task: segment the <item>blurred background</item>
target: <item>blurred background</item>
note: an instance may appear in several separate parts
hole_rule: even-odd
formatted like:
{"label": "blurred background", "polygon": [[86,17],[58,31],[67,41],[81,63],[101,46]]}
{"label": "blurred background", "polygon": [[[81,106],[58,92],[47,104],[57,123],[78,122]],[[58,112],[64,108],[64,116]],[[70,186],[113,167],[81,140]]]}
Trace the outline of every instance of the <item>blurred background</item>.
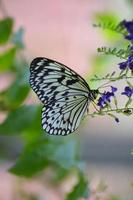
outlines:
{"label": "blurred background", "polygon": [[[94,83],[93,84],[88,80],[95,74],[103,75],[116,69],[119,59],[109,58],[97,54],[97,48],[103,46],[115,45],[120,46],[120,38],[109,33],[105,33],[101,30],[93,27],[93,24],[98,20],[107,17],[117,22],[121,21],[124,19],[131,20],[133,17],[133,0],[114,0],[110,1],[102,0],[60,0],[16,1],[4,0],[0,2],[0,12],[1,20],[8,17],[13,18],[13,30],[10,37],[11,39],[5,42],[0,42],[0,88],[1,92],[0,99],[1,107],[0,122],[1,120],[0,135],[0,200],[43,199],[59,200],[66,199],[76,200],[74,196],[65,197],[64,194],[69,193],[72,189],[71,187],[76,183],[75,176],[71,175],[71,169],[74,165],[69,165],[70,174],[66,177],[63,170],[64,175],[58,174],[66,179],[58,178],[60,183],[54,184],[50,180],[53,173],[51,166],[57,168],[58,163],[51,164],[51,159],[47,169],[43,173],[46,163],[39,163],[39,167],[35,169],[30,173],[36,164],[34,160],[39,153],[53,155],[53,153],[49,153],[45,148],[31,154],[35,146],[40,148],[40,144],[31,145],[40,140],[42,134],[40,125],[41,121],[40,114],[40,103],[37,99],[36,95],[31,92],[28,83],[28,79],[29,73],[28,68],[32,59],[40,56],[50,58],[58,61],[72,68],[87,80],[91,88],[96,87]],[[86,118],[79,128],[78,131],[67,138],[54,139],[56,143],[48,136],[43,136],[48,142],[52,141],[52,145],[61,145],[62,141],[69,144],[63,152],[69,156],[65,158],[69,160],[76,157],[75,148],[81,160],[80,166],[86,174],[87,180],[89,180],[90,195],[86,198],[89,200],[133,200],[133,175],[132,171],[133,159],[130,153],[133,146],[133,138],[132,117],[120,117],[120,124],[115,123],[111,118],[107,117]],[[6,34],[3,27],[0,33]],[[26,171],[31,162],[30,171]],[[49,160],[48,155],[46,159],[41,155],[44,160]],[[37,105],[38,107],[31,108],[31,106]],[[82,196],[76,199],[81,199],[85,196]],[[32,161],[30,156],[35,157]],[[38,123],[35,127],[32,124]],[[5,55],[5,60],[1,57]],[[117,87],[122,87],[119,83]],[[66,170],[66,166],[61,167]],[[62,157],[56,157],[61,160]],[[6,171],[10,168],[10,172]],[[28,113],[26,118],[25,113]]]}

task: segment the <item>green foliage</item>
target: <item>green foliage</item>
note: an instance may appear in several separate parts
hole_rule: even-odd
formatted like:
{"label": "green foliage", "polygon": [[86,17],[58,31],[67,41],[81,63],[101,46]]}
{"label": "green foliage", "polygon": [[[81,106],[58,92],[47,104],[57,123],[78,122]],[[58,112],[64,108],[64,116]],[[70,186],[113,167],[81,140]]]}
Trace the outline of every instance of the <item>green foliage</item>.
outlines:
{"label": "green foliage", "polygon": [[127,49],[117,49],[116,47],[112,48],[108,47],[110,48],[106,47],[101,47],[96,50],[100,53],[103,53],[107,55],[113,55],[122,59],[124,59],[129,58],[127,57],[131,54],[131,50],[127,47]]}
{"label": "green foliage", "polygon": [[0,72],[4,72],[8,70],[11,70],[12,69],[14,60],[16,55],[17,49],[18,48],[15,47],[11,48],[5,51],[4,53],[0,54]]}
{"label": "green foliage", "polygon": [[28,82],[29,73],[28,64],[24,65],[21,66],[20,64],[19,66],[21,70],[19,70],[16,74],[16,78],[13,82],[9,87],[8,89],[2,92],[3,99],[3,103],[5,108],[12,109],[16,108],[20,105],[21,105],[28,95],[30,90]]}
{"label": "green foliage", "polygon": [[107,21],[103,22],[104,21],[100,22],[97,24],[93,24],[94,27],[96,27],[109,30],[109,31],[113,31],[117,33],[119,33],[125,35],[127,34],[127,32],[124,27],[120,24],[115,24],[111,21],[109,21],[105,22]]}
{"label": "green foliage", "polygon": [[[119,16],[114,13],[106,12],[102,13],[97,13],[94,18],[95,18],[94,20],[98,23],[93,24],[95,28],[96,27],[100,27],[102,31],[102,35],[109,41],[107,42],[111,42],[111,46],[116,46],[117,44],[118,49],[113,48],[109,48],[105,47],[98,48],[98,52],[102,52],[104,54],[100,54],[93,57],[92,63],[93,67],[92,66],[93,71],[93,75],[94,74],[102,75],[107,72],[108,68],[107,67],[108,63],[110,63],[114,61],[112,57],[107,57],[107,55],[111,55],[115,53],[118,58],[118,55],[121,56],[121,52],[122,54],[123,57],[125,51],[126,52],[127,52],[126,49],[123,49],[123,52],[118,50],[121,50],[121,48],[119,47],[121,43],[121,40],[120,34],[116,34],[119,33],[124,33],[126,32],[122,29],[124,28],[120,26],[119,21],[120,21],[118,17]],[[97,87],[97,83],[93,82],[93,87]],[[119,39],[120,41],[118,44]],[[118,52],[119,52],[119,54],[117,54]],[[113,51],[115,50],[115,52]]]}
{"label": "green foliage", "polygon": [[26,145],[23,152],[19,158],[16,163],[9,171],[17,175],[23,176],[30,177],[43,170],[47,167],[53,167],[65,170],[69,170],[76,167],[79,161],[77,158],[77,151],[75,151],[77,148],[77,143],[73,140],[66,140],[63,138],[53,138],[49,136],[44,135],[44,138],[38,138],[38,140]]}
{"label": "green foliage", "polygon": [[23,105],[25,106],[20,107],[9,113],[7,117],[4,122],[0,125],[0,134],[9,135],[19,134],[26,130],[26,129],[30,129],[35,122],[36,120],[36,115],[38,115],[38,111],[39,112],[41,116],[41,113],[40,106],[28,105],[30,106]]}
{"label": "green foliage", "polygon": [[71,192],[67,195],[66,200],[78,200],[79,198],[83,198],[88,199],[89,193],[88,182],[85,177],[82,173],[79,174],[79,178],[78,182],[74,187]]}
{"label": "green foliage", "polygon": [[8,42],[9,39],[12,33],[13,25],[13,19],[11,18],[7,18],[0,20],[0,45],[3,45]]}
{"label": "green foliage", "polygon": [[123,34],[127,34],[126,33],[125,29],[120,25],[122,24],[119,24],[120,19],[117,17],[119,16],[114,13],[108,12],[108,13],[106,12],[102,13],[98,13],[95,15],[95,19],[97,23],[93,24],[95,28],[96,27],[101,28],[101,30],[105,30],[102,33],[103,36],[108,39],[109,43],[111,41],[118,41],[119,39],[119,34],[115,34],[118,33]]}

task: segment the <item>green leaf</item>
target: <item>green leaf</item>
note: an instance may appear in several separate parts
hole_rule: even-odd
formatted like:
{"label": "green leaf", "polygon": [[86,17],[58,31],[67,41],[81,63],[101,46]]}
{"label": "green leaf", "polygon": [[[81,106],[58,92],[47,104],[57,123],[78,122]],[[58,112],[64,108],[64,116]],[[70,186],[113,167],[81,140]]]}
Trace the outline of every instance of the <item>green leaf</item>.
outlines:
{"label": "green leaf", "polygon": [[132,9],[133,4],[133,0],[128,0],[126,1],[129,3],[129,7],[130,5]]}
{"label": "green leaf", "polygon": [[13,19],[11,18],[6,18],[0,21],[0,44],[2,45],[6,43],[6,41],[7,43],[11,35],[13,27]]}
{"label": "green leaf", "polygon": [[5,52],[2,54],[0,54],[0,72],[2,72],[12,69],[12,67],[16,54],[17,51],[16,47],[12,47],[14,48],[9,49]]}
{"label": "green leaf", "polygon": [[89,195],[89,193],[88,182],[83,174],[80,174],[78,183],[75,185],[71,192],[67,195],[66,200],[80,200],[78,199],[83,198],[87,199]]}
{"label": "green leaf", "polygon": [[15,165],[9,171],[17,175],[23,176],[30,177],[34,175],[42,170],[46,167],[49,166],[62,168],[65,170],[69,170],[74,167],[77,167],[78,162],[77,159],[77,147],[76,142],[74,139],[73,141],[65,140],[61,137],[56,139],[54,136],[50,136],[44,135],[46,139],[39,139],[27,145],[24,150],[22,154],[19,158]]}
{"label": "green leaf", "polygon": [[12,37],[12,41],[18,48],[23,49],[25,47],[23,39],[24,35],[24,28],[20,27],[18,31],[14,33]]}
{"label": "green leaf", "polygon": [[64,180],[68,175],[70,171],[70,170],[62,168],[62,167],[57,166],[55,170],[56,170],[55,173],[53,180],[53,181],[55,184]]}
{"label": "green leaf", "polygon": [[58,164],[65,169],[68,169],[72,167],[75,167],[75,163],[77,165],[79,164],[78,161],[76,150],[77,150],[77,142],[73,140],[72,140],[68,142],[64,142],[60,144],[54,153],[53,158],[53,160],[56,160],[54,161],[58,160]]}
{"label": "green leaf", "polygon": [[[11,109],[17,108],[20,104],[21,105],[26,98],[29,93],[30,89],[29,82],[29,71],[28,67],[24,66],[20,66],[22,67],[22,73],[17,74],[16,80],[12,83],[10,87],[5,91],[3,95],[4,95],[4,103],[6,108]],[[21,72],[21,69],[20,70]]]}
{"label": "green leaf", "polygon": [[[29,105],[25,106],[23,106],[9,113],[9,114],[6,119],[0,126],[0,134],[5,135],[10,135],[19,134],[23,132],[25,130],[29,128],[35,123],[36,115],[38,115],[38,112],[40,112],[40,117],[41,115],[41,111],[39,106]],[[41,116],[40,118],[40,124],[41,122]]]}
{"label": "green leaf", "polygon": [[112,48],[108,47],[101,47],[96,50],[100,53],[103,53],[107,55],[112,55],[118,57],[122,59],[127,59],[130,54],[131,56],[131,52],[128,47],[125,49],[117,49],[116,47]]}
{"label": "green leaf", "polygon": [[[42,170],[50,165],[50,162],[48,158],[48,152],[50,157],[51,152],[53,152],[53,148],[55,147],[48,145],[49,141],[45,139],[45,141],[41,141],[37,143],[32,144],[27,146],[21,155],[16,163],[9,171],[14,174],[16,175],[30,177],[34,175],[38,172]],[[48,150],[47,148],[48,147]]]}
{"label": "green leaf", "polygon": [[120,198],[118,196],[112,195],[106,200],[120,200]]}
{"label": "green leaf", "polygon": [[105,38],[110,41],[112,42],[113,41],[118,41],[120,38],[119,34],[115,34],[117,33],[121,33],[120,34],[126,35],[127,31],[119,24],[120,22],[120,20],[116,14],[111,12],[106,12],[102,13],[97,13],[95,17],[95,18],[98,23],[93,25],[96,27],[99,27],[103,29],[104,31],[102,32]]}

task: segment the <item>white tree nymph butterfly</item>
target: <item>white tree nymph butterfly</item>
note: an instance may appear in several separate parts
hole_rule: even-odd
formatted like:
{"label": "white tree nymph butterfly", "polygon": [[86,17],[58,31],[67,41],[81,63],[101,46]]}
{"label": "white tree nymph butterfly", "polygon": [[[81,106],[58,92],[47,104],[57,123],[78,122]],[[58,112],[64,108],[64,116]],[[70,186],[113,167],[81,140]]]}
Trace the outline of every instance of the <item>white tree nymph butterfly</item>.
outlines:
{"label": "white tree nymph butterfly", "polygon": [[67,135],[75,131],[78,127],[81,121],[84,116],[91,101],[94,101],[98,93],[98,90],[91,90],[89,86],[85,80],[79,75],[71,69],[64,65],[56,61],[41,57],[39,57],[34,59],[31,63],[30,70],[30,84],[32,88],[39,98],[44,105],[42,112],[42,126],[44,130],[48,133],[52,135]]}

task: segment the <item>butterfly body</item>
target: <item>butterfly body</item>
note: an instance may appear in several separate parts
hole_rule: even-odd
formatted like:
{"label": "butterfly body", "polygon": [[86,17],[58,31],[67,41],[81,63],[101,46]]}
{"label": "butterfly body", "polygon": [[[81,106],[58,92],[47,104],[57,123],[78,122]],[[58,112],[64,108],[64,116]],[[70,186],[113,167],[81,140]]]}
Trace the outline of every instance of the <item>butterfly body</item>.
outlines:
{"label": "butterfly body", "polygon": [[44,130],[48,133],[54,135],[67,135],[75,131],[78,127],[89,105],[90,101],[92,101],[96,98],[97,90],[91,90],[86,82],[82,77],[72,70],[66,66],[60,63],[50,59],[44,58],[38,58],[34,59],[31,63],[30,70],[30,84],[32,88],[39,98],[44,105],[42,112],[42,125]]}

